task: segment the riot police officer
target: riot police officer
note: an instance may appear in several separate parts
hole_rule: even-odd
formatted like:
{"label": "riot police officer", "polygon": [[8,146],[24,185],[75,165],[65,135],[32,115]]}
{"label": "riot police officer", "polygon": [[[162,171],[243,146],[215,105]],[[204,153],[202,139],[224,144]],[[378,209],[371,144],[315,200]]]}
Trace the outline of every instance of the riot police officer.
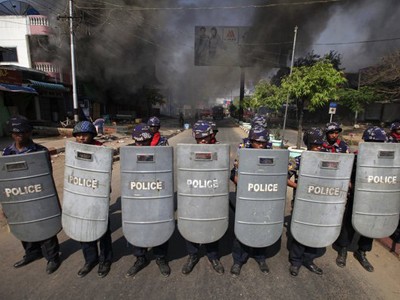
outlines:
{"label": "riot police officer", "polygon": [[339,139],[339,133],[343,131],[339,123],[335,122],[330,122],[332,123],[327,123],[325,128],[326,140],[323,144],[323,148],[327,150],[327,152],[338,153],[349,153],[349,147],[348,147],[347,143],[342,140]]}
{"label": "riot police officer", "polygon": [[[171,272],[166,256],[167,257],[169,242],[167,241],[161,245],[153,247],[153,253],[156,259],[156,264],[158,265],[160,272],[164,277],[168,277]],[[142,123],[135,126],[132,133],[132,137],[135,141],[134,146],[151,146],[153,139],[152,131],[148,125]],[[133,253],[136,258],[134,265],[128,270],[125,276],[128,277],[133,277],[150,263],[146,256],[147,248],[137,246],[133,245]],[[158,139],[158,144],[153,146],[163,146],[168,145],[168,140],[164,137],[160,136]]]}
{"label": "riot police officer", "polygon": [[399,143],[400,141],[400,122],[393,122],[390,127],[390,134],[389,132],[388,142],[393,143]]}
{"label": "riot police officer", "polygon": [[154,116],[148,119],[147,125],[149,126],[152,136],[152,138],[150,146],[163,145],[168,146],[168,141],[165,137],[161,136],[160,132],[159,131],[161,124],[160,119]]}
{"label": "riot police officer", "polygon": [[[99,263],[98,272],[98,277],[104,278],[109,273],[111,266],[113,257],[112,242],[110,224],[110,220],[108,220],[107,230],[101,238],[96,241],[86,242],[80,242],[85,262],[84,266],[77,273],[78,277],[84,277]],[[97,136],[97,131],[94,125],[88,121],[83,121],[76,124],[72,133],[78,143],[101,146],[103,144],[93,138]],[[99,250],[97,243],[99,242]]]}
{"label": "riot police officer", "polygon": [[[3,150],[2,154],[3,156],[12,155],[17,155],[41,151],[49,152],[47,148],[33,142],[32,137],[32,133],[33,127],[25,117],[19,116],[11,117],[7,124],[7,126],[14,142]],[[59,267],[61,263],[59,255],[59,244],[57,235],[54,236],[45,240],[36,242],[31,242],[21,241],[25,251],[24,257],[19,261],[14,264],[14,268],[19,268],[28,264],[44,256],[48,262],[47,263],[46,272],[50,274],[56,271]],[[48,159],[50,160],[50,155],[48,155]]]}
{"label": "riot police officer", "polygon": [[[400,141],[400,122],[393,122],[390,127],[390,131],[388,139],[389,144],[390,143],[399,143]],[[400,243],[400,221],[399,219],[399,224],[396,230],[391,236],[391,237],[395,243]]]}
{"label": "riot police officer", "polygon": [[[247,261],[251,253],[254,258],[259,266],[260,270],[263,274],[269,274],[269,269],[266,263],[266,247],[258,248],[247,246],[242,243],[235,237],[233,243],[232,253],[233,261],[234,262],[230,270],[233,277],[236,277],[240,275],[241,268]],[[246,147],[244,148],[263,149],[272,149],[272,145],[269,141],[269,130],[263,127],[257,125],[251,129],[247,139],[243,141],[243,144],[240,144],[239,148]],[[230,179],[237,185],[238,174],[237,173],[237,165],[235,165],[231,172]]]}
{"label": "riot police officer", "polygon": [[[289,271],[292,276],[297,276],[299,272],[300,267],[303,265],[312,272],[319,275],[323,275],[323,270],[314,263],[314,259],[318,257],[322,251],[322,248],[317,248],[306,246],[300,243],[293,238],[289,250],[289,261],[291,265]],[[311,128],[304,133],[303,137],[303,141],[309,151],[321,151],[324,140],[324,132],[319,128]],[[295,157],[295,163],[289,163],[288,179],[288,186],[297,189],[297,174],[300,168],[301,160],[301,156]],[[291,181],[290,178],[295,175],[295,181]]]}
{"label": "riot police officer", "polygon": [[[334,244],[338,247],[338,255],[336,259],[336,264],[340,267],[346,267],[347,251],[348,247],[351,243],[355,233],[355,231],[351,223],[353,206],[356,163],[356,160],[353,167],[353,172],[350,185],[349,194],[340,235]],[[369,272],[373,272],[374,268],[367,258],[365,253],[372,250],[373,239],[361,235],[357,243],[358,247],[356,251],[353,254],[355,258],[359,261],[363,268]],[[363,133],[362,139],[366,142],[387,142],[387,136],[385,132],[382,128],[375,126],[366,129]]]}
{"label": "riot police officer", "polygon": [[[211,126],[209,122],[198,120],[193,126],[192,133],[195,139],[197,144],[211,144],[213,131]],[[187,262],[183,265],[182,269],[182,273],[185,275],[191,273],[196,264],[199,262],[199,258],[198,254],[201,244],[195,243],[185,240],[186,244],[186,248],[189,255]],[[219,259],[218,252],[218,241],[215,242],[204,244],[206,251],[206,255],[209,260],[211,264],[213,269],[221,276],[224,272],[224,268],[222,264]]]}

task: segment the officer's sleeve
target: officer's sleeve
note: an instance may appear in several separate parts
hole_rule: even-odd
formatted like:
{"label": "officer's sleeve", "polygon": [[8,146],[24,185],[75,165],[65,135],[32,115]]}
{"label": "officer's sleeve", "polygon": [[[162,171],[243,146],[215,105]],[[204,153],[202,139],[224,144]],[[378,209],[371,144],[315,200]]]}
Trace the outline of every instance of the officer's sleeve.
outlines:
{"label": "officer's sleeve", "polygon": [[230,180],[233,182],[235,182],[234,179],[237,173],[237,169],[236,168],[232,168],[231,171],[230,176]]}

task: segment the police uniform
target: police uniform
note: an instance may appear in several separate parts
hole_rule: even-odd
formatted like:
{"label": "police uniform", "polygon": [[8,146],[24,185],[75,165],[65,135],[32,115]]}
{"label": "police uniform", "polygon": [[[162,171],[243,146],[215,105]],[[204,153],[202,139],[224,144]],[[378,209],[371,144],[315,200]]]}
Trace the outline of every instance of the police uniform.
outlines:
{"label": "police uniform", "polygon": [[[156,143],[153,145],[155,141],[150,129],[151,123],[154,126],[159,125],[159,120],[155,117],[151,117],[146,126],[144,123],[136,125],[133,131],[132,136],[133,139],[138,142],[142,142],[151,139],[149,146],[168,146],[168,141],[166,137],[160,136],[156,139]],[[168,277],[170,275],[171,271],[166,258],[168,253],[169,241],[166,242],[158,246],[152,247],[154,256],[156,259],[156,263],[159,267],[161,273],[164,277]],[[140,247],[133,245],[133,254],[136,258],[134,265],[130,268],[126,274],[126,277],[132,277],[145,267],[150,263],[146,256],[148,249],[144,247]]]}
{"label": "police uniform", "polygon": [[[291,265],[289,271],[292,276],[297,276],[300,268],[303,265],[312,272],[322,276],[323,272],[319,267],[314,264],[314,259],[322,255],[324,248],[318,248],[306,246],[302,244],[293,238],[289,248],[289,261]],[[309,151],[311,145],[319,145],[322,147],[324,140],[324,132],[319,128],[312,128],[305,132],[303,139]],[[301,156],[297,156],[294,161],[289,162],[288,175],[289,180],[293,175],[295,178],[295,182],[297,183],[298,176],[298,172],[300,168],[301,160]],[[327,151],[322,148],[320,151]],[[293,193],[295,196],[295,189]]]}
{"label": "police uniform", "polygon": [[[186,263],[182,268],[182,273],[186,275],[190,273],[194,267],[199,261],[198,253],[201,245],[204,245],[206,251],[206,255],[210,262],[213,268],[218,274],[222,275],[224,273],[224,269],[219,259],[219,254],[218,256],[219,248],[218,241],[210,243],[204,244],[195,243],[185,240],[186,247],[189,257]],[[199,120],[193,125],[192,132],[193,136],[197,139],[205,138],[210,136],[210,145],[212,142],[212,138],[213,130],[210,122]]]}
{"label": "police uniform", "polygon": [[338,139],[330,140],[329,141],[328,134],[334,132],[338,132],[338,133],[342,132],[342,129],[339,124],[335,122],[331,122],[326,124],[325,133],[326,133],[327,141],[324,141],[323,146],[324,150],[325,148],[327,152],[338,153],[348,153],[350,152],[347,143],[342,140]]}
{"label": "police uniform", "polygon": [[[50,274],[57,270],[60,264],[59,251],[59,244],[57,235],[54,236],[45,240],[36,242],[31,242],[21,241],[23,247],[25,251],[23,259],[15,263],[13,267],[18,268],[28,264],[44,256],[48,262],[47,265],[46,272]],[[49,160],[50,160],[50,155],[48,149],[45,147],[35,143],[30,139],[30,143],[21,149],[17,149],[15,142],[4,149],[2,153],[3,156],[12,155],[17,155],[42,151],[47,151]],[[21,116],[17,116],[10,119],[7,124],[11,133],[21,133],[32,132],[33,127],[29,123],[27,119]]]}
{"label": "police uniform", "polygon": [[399,143],[400,141],[400,133],[397,132],[400,130],[400,122],[395,122],[391,124],[390,129],[390,133],[388,138],[388,142],[391,143]]}
{"label": "police uniform", "polygon": [[[81,247],[85,261],[84,265],[78,272],[78,277],[85,277],[99,262],[98,277],[105,277],[109,273],[113,257],[112,241],[110,225],[110,217],[109,217],[106,231],[102,237],[95,241],[87,242],[80,242]],[[93,138],[97,135],[97,131],[95,127],[91,122],[87,121],[82,121],[75,125],[73,132],[73,136],[76,137],[80,133],[88,133],[92,134]],[[100,142],[92,139],[92,145],[103,146]],[[99,249],[97,244],[97,243],[99,243]]]}
{"label": "police uniform", "polygon": [[[390,129],[390,133],[388,138],[388,142],[391,143],[399,143],[400,141],[400,133],[396,132],[400,130],[400,122],[395,122],[391,124]],[[400,243],[400,221],[399,219],[399,224],[396,230],[391,236],[391,237],[395,243]]]}
{"label": "police uniform", "polygon": [[152,132],[152,140],[150,146],[167,146],[169,145],[168,142],[167,138],[166,138],[160,134],[159,129],[161,125],[161,124],[160,120],[156,117],[155,116],[148,119],[147,125],[151,127],[154,127],[156,131],[154,132]]}
{"label": "police uniform", "polygon": [[[336,262],[339,267],[346,267],[347,249],[351,243],[355,233],[355,231],[352,225],[352,213],[354,198],[354,188],[356,175],[357,153],[356,153],[351,180],[351,187],[349,190],[349,194],[340,235],[334,244],[339,247],[338,255]],[[360,235],[357,245],[358,245],[358,249],[354,252],[354,256],[367,271],[373,272],[374,268],[366,258],[366,253],[372,250],[373,239]],[[366,142],[387,142],[387,137],[385,131],[379,127],[375,126],[366,129],[363,134],[362,139]]]}
{"label": "police uniform", "polygon": [[[250,256],[254,258],[259,266],[262,273],[267,274],[269,273],[269,269],[265,262],[266,258],[266,253],[267,247],[256,248],[248,246],[240,242],[235,236],[232,249],[233,264],[231,268],[231,272],[232,276],[236,277],[240,274],[240,270],[243,264],[247,262]],[[258,124],[254,124],[254,125],[249,132],[248,138],[243,139],[243,142],[239,145],[239,149],[242,148],[252,148],[251,140],[266,142],[266,145],[264,149],[272,149],[272,143],[269,142],[269,132],[266,128],[262,127]],[[231,171],[230,179],[236,184],[235,179],[237,175],[237,169],[235,166]]]}

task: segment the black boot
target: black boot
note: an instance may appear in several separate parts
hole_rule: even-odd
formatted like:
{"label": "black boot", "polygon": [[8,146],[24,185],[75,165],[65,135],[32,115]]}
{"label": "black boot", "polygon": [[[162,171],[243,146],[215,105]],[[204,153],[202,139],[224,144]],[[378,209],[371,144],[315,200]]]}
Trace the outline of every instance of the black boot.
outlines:
{"label": "black boot", "polygon": [[241,267],[242,267],[241,264],[235,263],[234,263],[231,268],[230,270],[230,274],[231,273],[233,277],[236,277],[240,275]]}
{"label": "black boot", "polygon": [[106,261],[104,262],[100,262],[99,264],[98,273],[98,277],[103,278],[107,276],[110,271],[111,266],[111,262],[110,261]]}
{"label": "black boot", "polygon": [[128,271],[125,276],[127,277],[131,277],[135,276],[135,275],[149,264],[149,262],[146,258],[145,256],[139,256],[134,264]]}
{"label": "black boot", "polygon": [[358,250],[354,252],[354,256],[360,263],[363,267],[363,268],[369,272],[373,272],[374,270],[374,268],[367,259],[366,256],[365,251],[362,251]]}
{"label": "black boot", "polygon": [[269,273],[269,268],[266,263],[265,260],[261,260],[263,261],[257,261],[257,263],[259,266],[261,272],[266,275],[267,274]]}
{"label": "black boot", "polygon": [[339,249],[337,259],[336,257],[336,262],[337,266],[341,267],[342,268],[346,266],[347,252],[347,248],[345,247],[343,247]]}
{"label": "black boot", "polygon": [[171,270],[166,259],[163,257],[161,258],[157,258],[156,260],[156,264],[158,265],[160,272],[164,277],[168,277],[170,275],[171,271]]}
{"label": "black boot", "polygon": [[222,264],[219,259],[212,259],[214,260],[209,260],[213,269],[217,272],[217,274],[221,275],[224,274],[224,268]]}
{"label": "black boot", "polygon": [[50,261],[48,261],[46,268],[46,270],[47,274],[51,274],[55,272],[59,267],[61,263],[60,259],[58,258],[55,259]]}
{"label": "black boot", "polygon": [[14,264],[14,268],[19,268],[28,264],[43,257],[43,256],[41,253],[33,256],[31,254],[30,256],[24,255],[22,259]]}
{"label": "black boot", "polygon": [[78,271],[77,276],[81,278],[84,277],[97,265],[98,261],[96,261],[89,263],[85,263],[83,267]]}
{"label": "black boot", "polygon": [[182,269],[182,273],[186,275],[192,272],[192,271],[194,267],[199,261],[199,259],[197,255],[189,255],[189,257],[187,261],[183,267]]}

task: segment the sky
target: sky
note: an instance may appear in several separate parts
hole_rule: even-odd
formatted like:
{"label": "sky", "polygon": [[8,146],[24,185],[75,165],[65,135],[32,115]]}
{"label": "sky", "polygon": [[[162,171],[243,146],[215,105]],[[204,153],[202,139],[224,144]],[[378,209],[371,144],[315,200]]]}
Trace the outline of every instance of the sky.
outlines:
{"label": "sky", "polygon": [[[294,27],[298,26],[295,57],[300,57],[311,51],[321,55],[333,50],[338,52],[342,57],[342,67],[348,72],[357,72],[362,68],[378,63],[382,57],[400,49],[400,32],[399,27],[400,9],[399,0],[217,0],[136,0],[74,0],[79,9],[87,11],[86,18],[93,26],[89,28],[77,19],[76,43],[79,48],[77,62],[79,74],[94,82],[101,88],[112,86],[119,90],[125,90],[126,94],[118,94],[112,89],[107,97],[126,99],[137,89],[149,82],[151,77],[157,76],[158,82],[151,82],[168,90],[169,96],[179,103],[205,103],[210,99],[217,97],[229,98],[238,94],[240,78],[240,66],[194,66],[194,54],[195,26],[252,26],[251,40],[247,54],[255,60],[256,64],[245,69],[246,86],[250,87],[263,78],[268,78],[275,74],[279,65],[290,63],[290,55],[293,45]],[[59,49],[61,57],[68,57],[68,34],[66,21],[56,20],[57,15],[68,15],[68,0],[26,0],[41,13],[50,16],[56,37],[52,39]]]}

